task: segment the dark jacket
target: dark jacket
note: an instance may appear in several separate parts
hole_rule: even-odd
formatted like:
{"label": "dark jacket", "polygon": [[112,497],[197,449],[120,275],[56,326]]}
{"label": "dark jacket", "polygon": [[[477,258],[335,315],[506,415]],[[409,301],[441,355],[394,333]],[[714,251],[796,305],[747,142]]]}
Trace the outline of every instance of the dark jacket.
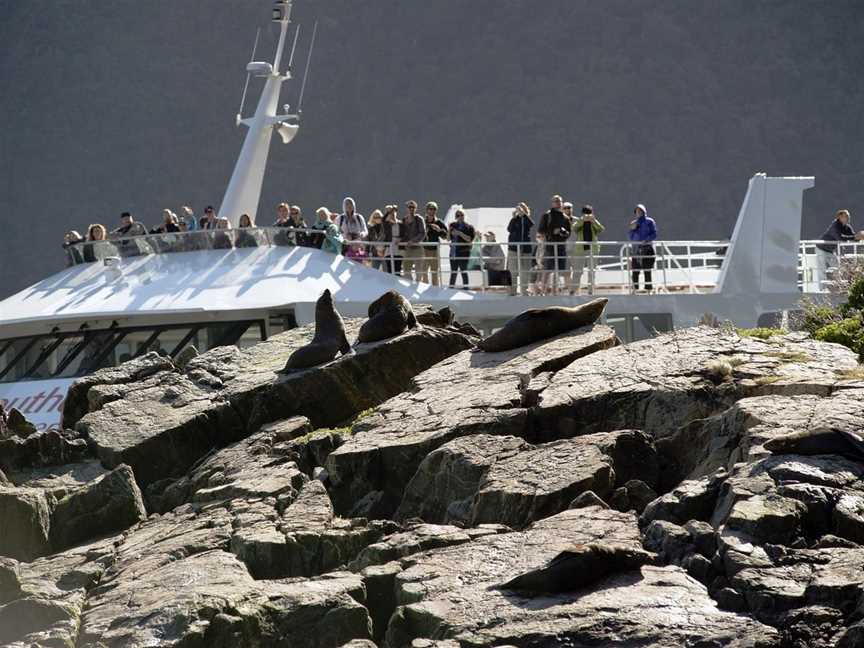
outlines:
{"label": "dark jacket", "polygon": [[835,245],[816,245],[820,249],[827,252],[836,253],[838,248],[837,243],[845,241],[855,241],[855,232],[849,224],[843,225],[839,220],[835,219],[822,235],[821,240],[835,242]]}
{"label": "dark jacket", "polygon": [[[451,242],[450,251],[450,255],[454,257],[467,257],[469,251],[476,236],[476,232],[474,227],[466,222],[453,221],[449,227],[449,237]],[[465,241],[453,231],[457,230],[470,237],[471,241]]]}
{"label": "dark jacket", "polygon": [[533,220],[528,216],[524,214],[512,217],[508,225],[508,242],[512,245],[508,245],[508,249],[513,252],[517,251],[517,247],[521,249],[522,254],[531,255],[531,245],[525,245],[517,246],[516,243],[529,244],[532,242],[531,231],[534,225]]}
{"label": "dark jacket", "polygon": [[402,248],[417,247],[417,244],[422,243],[426,237],[426,226],[423,218],[415,215],[414,220],[403,219],[402,224]]}
{"label": "dark jacket", "polygon": [[570,234],[572,224],[570,220],[562,211],[555,209],[551,209],[542,215],[538,229],[539,232],[545,236],[547,242],[563,242],[567,240]]}
{"label": "dark jacket", "polygon": [[444,222],[436,218],[433,222],[425,221],[426,229],[426,242],[431,243],[436,243],[447,238],[447,227]]}

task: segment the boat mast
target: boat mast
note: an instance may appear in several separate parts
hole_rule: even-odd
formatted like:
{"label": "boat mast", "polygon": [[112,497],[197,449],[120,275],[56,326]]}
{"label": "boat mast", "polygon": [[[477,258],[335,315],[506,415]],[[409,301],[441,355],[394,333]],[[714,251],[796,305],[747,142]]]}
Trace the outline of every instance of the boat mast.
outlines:
{"label": "boat mast", "polygon": [[276,130],[286,144],[292,140],[299,128],[299,118],[297,114],[276,115],[282,83],[292,77],[290,67],[282,75],[280,68],[292,8],[293,0],[275,0],[273,11],[273,22],[280,23],[280,34],[273,64],[253,60],[246,66],[247,74],[267,79],[254,115],[246,120],[237,115],[238,123],[244,125],[249,129],[218,212],[221,217],[226,217],[235,228],[242,214],[249,214],[254,220],[258,209],[272,132]]}

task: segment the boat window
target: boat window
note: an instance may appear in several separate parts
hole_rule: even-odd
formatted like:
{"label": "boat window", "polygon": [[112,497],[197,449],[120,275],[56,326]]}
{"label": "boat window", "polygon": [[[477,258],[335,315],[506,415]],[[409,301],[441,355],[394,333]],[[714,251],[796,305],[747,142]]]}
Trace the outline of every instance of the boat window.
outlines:
{"label": "boat window", "polygon": [[234,345],[245,348],[267,338],[263,320],[245,320],[229,322],[213,322],[184,325],[121,328],[116,326],[101,330],[80,329],[73,332],[54,332],[44,335],[0,341],[0,383],[84,376],[102,368],[114,366],[152,351],[168,357],[175,357],[187,346],[192,345],[200,352],[219,346]]}

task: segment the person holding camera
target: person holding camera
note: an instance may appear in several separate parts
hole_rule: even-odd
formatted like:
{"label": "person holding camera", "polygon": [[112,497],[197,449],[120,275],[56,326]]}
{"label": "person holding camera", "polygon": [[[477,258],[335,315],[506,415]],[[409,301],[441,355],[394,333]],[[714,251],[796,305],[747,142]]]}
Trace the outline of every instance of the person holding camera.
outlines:
{"label": "person holding camera", "polygon": [[570,257],[570,295],[579,294],[581,290],[581,279],[584,268],[588,266],[588,294],[594,294],[594,272],[597,262],[597,257],[600,253],[599,236],[606,228],[598,221],[591,205],[584,205],[581,210],[581,216],[575,218],[573,222],[573,247]]}
{"label": "person holding camera", "polygon": [[552,294],[557,294],[559,279],[559,273],[563,275],[567,267],[567,254],[566,243],[571,231],[572,223],[562,210],[563,201],[560,195],[554,195],[551,200],[550,209],[542,215],[538,227],[538,232],[544,236],[546,242],[545,257],[545,268],[549,275],[552,288]]}
{"label": "person holding camera", "polygon": [[467,271],[473,242],[476,236],[475,228],[465,221],[465,212],[461,209],[457,209],[454,214],[455,220],[449,224],[448,230],[450,242],[450,262],[451,272],[449,282],[451,288],[455,287],[457,276],[461,274],[463,287],[467,289],[469,282],[469,276]]}
{"label": "person holding camera", "polygon": [[653,244],[657,237],[657,230],[655,220],[647,216],[647,208],[642,204],[638,204],[634,210],[635,217],[630,223],[629,240],[635,243],[631,246],[631,258],[632,286],[634,291],[639,291],[639,276],[640,270],[644,275],[644,289],[649,292],[653,289],[652,280],[652,270],[654,266],[656,253]]}

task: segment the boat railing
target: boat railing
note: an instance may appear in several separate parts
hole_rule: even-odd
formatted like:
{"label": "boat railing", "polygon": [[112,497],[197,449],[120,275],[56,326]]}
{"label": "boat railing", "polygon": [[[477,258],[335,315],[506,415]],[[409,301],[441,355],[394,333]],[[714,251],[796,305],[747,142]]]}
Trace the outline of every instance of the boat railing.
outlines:
{"label": "boat railing", "polygon": [[[354,240],[341,242],[341,253],[350,260],[380,270],[436,285],[454,283],[469,290],[527,295],[540,295],[583,292],[602,294],[634,292],[632,268],[636,259],[653,258],[653,291],[703,293],[713,290],[728,245],[728,241],[654,241],[650,257],[639,254],[645,249],[630,241],[594,241],[589,244],[579,241],[523,243],[481,242],[478,237],[472,244],[426,242],[411,245],[404,242]],[[67,248],[68,265],[157,254],[265,247],[321,247],[325,231],[313,228],[258,227],[231,229],[215,229],[116,237],[106,240],[82,242]]]}
{"label": "boat railing", "polygon": [[845,241],[801,240],[799,245],[798,284],[801,291],[807,293],[831,293],[838,287],[839,271],[843,265],[864,263],[864,241]]}

